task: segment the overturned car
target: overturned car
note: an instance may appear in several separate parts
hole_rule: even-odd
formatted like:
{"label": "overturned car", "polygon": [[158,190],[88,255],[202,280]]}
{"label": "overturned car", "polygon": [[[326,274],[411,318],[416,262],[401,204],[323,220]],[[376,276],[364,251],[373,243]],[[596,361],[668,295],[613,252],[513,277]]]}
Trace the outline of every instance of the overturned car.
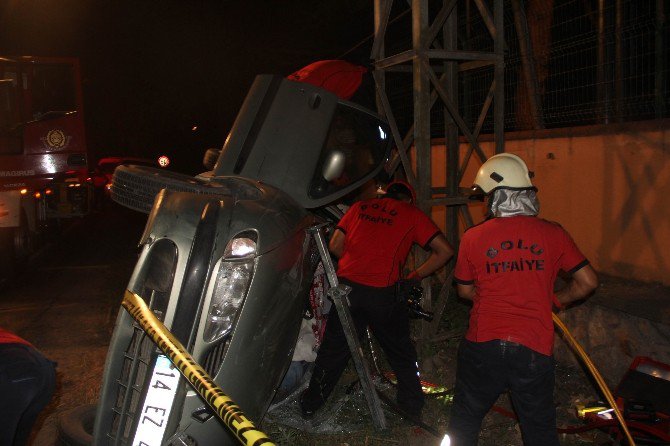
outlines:
{"label": "overturned car", "polygon": [[[319,88],[273,76],[257,76],[247,96],[213,170],[194,177],[138,166],[121,166],[116,170],[111,189],[112,198],[120,204],[150,214],[140,241],[142,252],[127,288],[142,299],[207,372],[252,420],[260,421],[265,414],[290,365],[305,312],[315,310],[309,296],[320,259],[310,228],[338,217],[337,202],[375,177],[388,157],[391,144],[389,126],[375,114]],[[238,444],[234,438],[198,395],[173,371],[169,362],[127,312],[120,311],[108,354],[94,428],[94,445],[189,445]]]}

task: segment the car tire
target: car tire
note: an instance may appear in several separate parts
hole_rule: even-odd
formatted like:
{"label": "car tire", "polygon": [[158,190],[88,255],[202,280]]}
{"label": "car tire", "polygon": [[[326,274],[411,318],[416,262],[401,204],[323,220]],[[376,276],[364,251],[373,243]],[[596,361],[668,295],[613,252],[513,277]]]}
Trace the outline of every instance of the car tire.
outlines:
{"label": "car tire", "polygon": [[128,165],[120,165],[115,169],[110,191],[112,200],[128,208],[148,214],[152,209],[155,197],[163,188],[173,191],[199,193],[204,194],[223,194],[224,192],[199,181],[195,177],[174,172],[149,167]]}
{"label": "car tire", "polygon": [[58,418],[58,446],[90,446],[93,442],[93,429],[96,412],[96,405],[92,404],[87,404],[62,412]]}

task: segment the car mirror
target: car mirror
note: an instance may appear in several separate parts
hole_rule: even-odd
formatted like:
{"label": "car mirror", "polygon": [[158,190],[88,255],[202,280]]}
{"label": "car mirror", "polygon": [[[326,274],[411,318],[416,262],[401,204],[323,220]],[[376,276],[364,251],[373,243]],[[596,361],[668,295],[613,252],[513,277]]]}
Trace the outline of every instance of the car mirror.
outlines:
{"label": "car mirror", "polygon": [[210,148],[206,150],[203,159],[203,165],[208,171],[213,170],[215,166],[221,152],[221,149],[214,148]]}
{"label": "car mirror", "polygon": [[333,150],[327,157],[323,164],[322,175],[326,181],[331,181],[340,177],[344,171],[345,165],[345,154],[341,151],[337,150]]}

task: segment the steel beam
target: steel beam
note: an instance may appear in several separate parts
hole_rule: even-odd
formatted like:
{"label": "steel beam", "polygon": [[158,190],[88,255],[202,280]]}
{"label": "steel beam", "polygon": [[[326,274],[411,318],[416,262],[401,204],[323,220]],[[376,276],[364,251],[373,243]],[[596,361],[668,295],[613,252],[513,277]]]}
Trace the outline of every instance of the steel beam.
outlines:
{"label": "steel beam", "polygon": [[526,81],[525,85],[527,92],[530,108],[531,117],[533,124],[533,129],[540,129],[544,128],[544,123],[542,118],[541,101],[539,94],[539,85],[535,67],[535,61],[533,55],[533,49],[525,11],[521,0],[511,0],[520,53],[523,72]]}
{"label": "steel beam", "polygon": [[318,248],[325,271],[331,287],[328,292],[334,303],[350,350],[351,356],[361,383],[362,388],[375,426],[379,431],[387,428],[386,420],[382,410],[380,401],[370,374],[369,369],[365,360],[349,307],[348,296],[352,288],[339,283],[322,231],[327,224],[321,224],[309,228],[308,233],[312,235]]}

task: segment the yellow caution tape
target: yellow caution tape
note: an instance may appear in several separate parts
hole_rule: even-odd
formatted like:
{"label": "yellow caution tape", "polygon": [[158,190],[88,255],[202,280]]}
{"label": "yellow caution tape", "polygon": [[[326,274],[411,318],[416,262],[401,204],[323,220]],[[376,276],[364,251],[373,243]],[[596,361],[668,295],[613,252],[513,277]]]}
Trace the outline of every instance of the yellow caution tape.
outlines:
{"label": "yellow caution tape", "polygon": [[239,407],[212,379],[208,374],[192,357],[183,346],[168,330],[147,306],[143,299],[130,291],[126,290],[123,300],[122,305],[138,323],[147,334],[169,358],[193,387],[214,411],[239,441],[242,445],[251,446],[263,446],[276,445],[266,435],[255,427],[252,421],[247,418]]}

